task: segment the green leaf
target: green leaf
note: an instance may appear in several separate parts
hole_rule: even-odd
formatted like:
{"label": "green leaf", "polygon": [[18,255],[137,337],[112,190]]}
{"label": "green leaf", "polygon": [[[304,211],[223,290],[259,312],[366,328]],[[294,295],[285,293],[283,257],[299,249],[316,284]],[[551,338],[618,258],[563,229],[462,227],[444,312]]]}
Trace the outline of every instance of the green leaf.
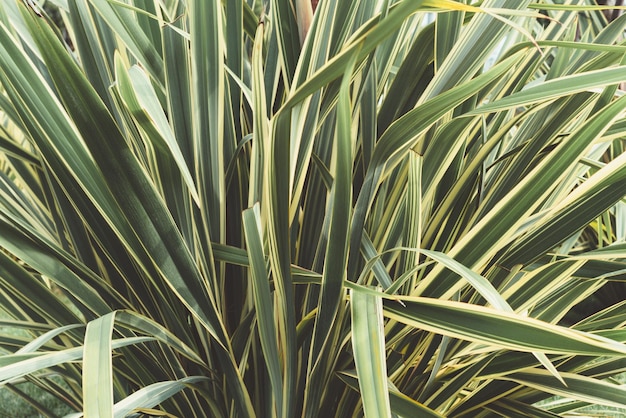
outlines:
{"label": "green leaf", "polygon": [[562,77],[543,82],[506,97],[497,101],[480,106],[475,110],[467,114],[470,115],[475,115],[511,109],[521,106],[531,105],[556,99],[557,98],[581,92],[588,91],[613,84],[618,84],[626,78],[626,66],[596,70]]}
{"label": "green leaf", "polygon": [[[88,283],[95,278],[93,273],[88,271],[82,271],[80,275],[75,272],[77,266],[66,253],[36,231],[24,231],[17,227],[19,224],[15,219],[9,220],[0,216],[0,226],[3,232],[0,236],[0,245],[13,253],[43,274],[54,279],[58,285],[68,290],[71,295],[84,304],[94,314],[105,314],[111,310],[109,306],[99,293],[109,293],[107,286],[95,288]],[[27,286],[29,292],[26,292],[34,303],[41,308],[55,313],[59,319],[73,323],[77,322],[77,316],[60,303],[58,308],[54,308],[50,305],[59,302],[52,299],[47,300],[38,298],[44,288],[41,282],[22,270],[8,270],[11,263],[5,262],[0,270],[4,272],[5,281],[12,278],[19,280],[12,287],[19,290],[21,286]],[[7,256],[0,254],[0,260]]]}
{"label": "green leaf", "polygon": [[155,47],[147,36],[136,23],[135,17],[131,11],[126,8],[113,4],[108,0],[90,0],[90,4],[97,10],[100,15],[112,29],[116,35],[120,37],[126,46],[149,71],[152,77],[158,81],[162,79],[163,63],[161,56]]}
{"label": "green leaf", "polygon": [[170,128],[169,123],[163,110],[159,105],[159,101],[147,75],[140,67],[134,66],[127,71],[120,56],[115,54],[115,63],[116,77],[120,93],[138,125],[146,132],[148,138],[156,148],[165,153],[174,160],[195,202],[199,205],[199,199],[194,181],[186,161],[175,137]]}
{"label": "green leaf", "polygon": [[[0,358],[0,383],[23,376],[52,367],[57,365],[82,359],[84,354],[84,348],[81,346],[60,351],[41,353],[17,354],[7,355]],[[111,349],[116,349],[130,345],[135,345],[154,340],[153,338],[145,337],[133,337],[112,340]]]}
{"label": "green leaf", "polygon": [[337,107],[337,120],[334,153],[334,164],[330,171],[334,179],[331,193],[330,235],[338,238],[329,241],[326,249],[321,295],[318,304],[318,312],[313,340],[313,348],[314,358],[318,356],[325,341],[335,321],[340,302],[343,298],[343,283],[346,268],[349,230],[352,208],[352,142],[351,119],[352,107],[350,101],[350,82],[356,59],[356,53],[346,69],[341,85]]}
{"label": "green leaf", "polygon": [[[208,381],[209,378],[202,376],[190,376],[174,381],[166,381],[151,384],[136,391],[114,405],[112,410],[114,418],[122,418],[127,416],[135,410],[151,408],[162,403],[181,391],[193,385]],[[215,416],[219,416],[217,409],[211,409]]]}
{"label": "green leaf", "polygon": [[175,349],[182,355],[200,365],[205,365],[204,361],[193,348],[187,345],[170,330],[148,318],[135,312],[127,310],[121,310],[116,313],[115,319],[117,324],[131,330],[145,334]]}
{"label": "green leaf", "polygon": [[[389,394],[391,409],[393,413],[403,417],[411,417],[418,416],[422,417],[440,418],[444,416],[407,396],[397,390],[390,383],[389,388]],[[342,371],[337,376],[353,389],[357,391],[359,390],[359,381],[357,375],[353,372]]]}
{"label": "green leaf", "polygon": [[20,146],[13,140],[9,136],[4,128],[0,126],[0,149],[4,152],[17,158],[23,159],[28,162],[37,165],[41,162],[30,152],[26,150]]}
{"label": "green leaf", "polygon": [[609,383],[588,377],[567,373],[561,374],[565,382],[565,386],[557,386],[552,383],[553,377],[540,370],[530,370],[526,371],[513,373],[504,377],[504,379],[523,384],[555,395],[600,405],[612,406],[620,408],[624,406],[624,399],[626,399],[626,390],[619,385]]}
{"label": "green leaf", "polygon": [[248,204],[252,205],[258,202],[262,199],[264,183],[263,175],[265,168],[265,157],[266,149],[270,141],[269,134],[269,122],[267,118],[268,113],[266,105],[267,100],[263,76],[262,52],[264,29],[264,24],[260,23],[257,29],[257,33],[255,37],[252,58],[252,94],[253,98],[252,105],[254,110],[253,115],[252,151],[250,169],[250,186],[248,196]]}
{"label": "green leaf", "polygon": [[22,354],[35,352],[43,346],[54,338],[70,330],[85,327],[81,324],[75,324],[73,325],[68,325],[57,328],[49,331],[28,343],[14,353],[17,354]]}
{"label": "green leaf", "polygon": [[250,270],[257,317],[257,326],[272,388],[277,416],[284,416],[283,410],[284,406],[283,399],[284,393],[280,357],[280,352],[278,346],[279,336],[275,327],[274,308],[270,288],[270,283],[266,268],[266,263],[263,250],[262,235],[260,228],[260,219],[259,208],[258,204],[243,212],[243,223],[250,263]]}
{"label": "green leaf", "polygon": [[224,76],[224,61],[222,17],[222,8],[218,2],[213,1],[191,0],[189,4],[189,8],[191,44],[191,80],[192,118],[194,151],[196,156],[198,183],[203,210],[201,215],[206,226],[206,241],[224,242],[225,208],[224,155]]}
{"label": "green leaf", "polygon": [[113,312],[88,323],[85,336],[83,360],[83,388],[84,410],[85,416],[113,417],[113,390],[112,367],[112,333],[116,313]]}
{"label": "green leaf", "polygon": [[365,417],[391,417],[391,411],[387,379],[384,331],[382,317],[382,299],[368,294],[353,290],[350,295],[352,324],[352,346]]}
{"label": "green leaf", "polygon": [[300,48],[300,43],[298,29],[298,24],[296,20],[298,11],[295,4],[299,1],[291,2],[276,0],[271,1],[271,15],[276,24],[278,43],[280,50],[281,61],[284,73],[284,78],[289,86],[295,72]]}
{"label": "green leaf", "polygon": [[385,302],[385,316],[413,327],[460,339],[491,345],[494,349],[503,348],[520,351],[585,355],[620,355],[626,352],[626,345],[592,335],[574,331],[531,318],[466,303],[416,297],[401,297],[404,307],[396,301]]}

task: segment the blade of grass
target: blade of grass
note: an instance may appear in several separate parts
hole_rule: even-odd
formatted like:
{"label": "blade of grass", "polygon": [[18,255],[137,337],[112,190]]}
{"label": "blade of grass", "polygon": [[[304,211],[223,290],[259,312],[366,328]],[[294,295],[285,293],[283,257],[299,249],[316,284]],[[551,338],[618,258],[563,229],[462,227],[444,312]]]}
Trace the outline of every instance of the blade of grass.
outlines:
{"label": "blade of grass", "polygon": [[599,338],[590,334],[584,334],[531,318],[470,304],[435,299],[400,297],[406,308],[394,301],[389,301],[384,304],[384,313],[386,317],[417,328],[457,338],[483,343],[497,347],[526,352],[565,353],[580,355],[621,355],[626,352],[626,345]]}
{"label": "blade of grass", "polygon": [[119,91],[138,125],[146,132],[147,137],[158,150],[163,153],[169,153],[168,157],[171,157],[178,168],[195,202],[199,205],[200,203],[196,187],[190,171],[188,163],[185,159],[174,135],[170,128],[168,120],[163,110],[159,105],[159,101],[149,79],[140,67],[134,66],[127,71],[120,56],[116,53],[115,66],[115,73]]}
{"label": "blade of grass", "polygon": [[583,376],[576,375],[568,373],[562,373],[566,386],[559,387],[551,383],[552,376],[539,370],[528,370],[507,375],[504,379],[516,382],[548,392],[555,395],[587,402],[598,405],[603,405],[617,407],[623,407],[626,396],[626,390],[618,385]]}
{"label": "blade of grass", "polygon": [[113,388],[112,365],[112,334],[115,317],[115,311],[88,323],[85,337],[83,359],[83,388],[84,410],[85,416],[111,417],[113,413]]}
{"label": "blade of grass", "polygon": [[270,289],[270,283],[266,268],[266,262],[263,250],[259,205],[257,204],[243,212],[243,225],[246,238],[247,250],[250,263],[250,271],[257,318],[257,324],[260,339],[275,401],[274,406],[277,416],[281,417],[285,416],[283,409],[285,405],[283,401],[284,391],[280,358],[280,352],[278,346],[279,336],[275,327],[274,310]]}
{"label": "blade of grass", "polygon": [[[170,381],[158,382],[144,387],[118,402],[113,407],[112,411],[115,418],[122,418],[127,416],[132,412],[141,409],[148,409],[160,404],[170,398],[177,393],[191,386],[205,382],[210,379],[203,376],[191,376],[175,381]],[[219,410],[214,407],[211,411],[215,417],[221,416]]]}
{"label": "blade of grass", "polygon": [[383,324],[382,299],[368,294],[352,290],[350,296],[352,327],[352,346],[363,407],[365,417],[391,417],[391,411],[386,366],[385,343]]}
{"label": "blade of grass", "polygon": [[[65,350],[46,353],[17,354],[4,356],[0,358],[0,383],[24,376],[28,374],[49,368],[57,365],[82,359],[84,352],[84,347],[81,346]],[[112,341],[111,349],[116,349],[130,345],[135,345],[154,340],[153,338],[145,337],[134,337],[130,338],[116,339]]]}
{"label": "blade of grass", "polygon": [[136,22],[134,14],[126,8],[111,4],[108,0],[90,0],[90,3],[113,30],[115,34],[121,38],[126,46],[147,68],[154,80],[161,81],[163,76],[163,62],[159,53],[147,36]]}
{"label": "blade of grass", "polygon": [[[394,415],[395,414],[402,417],[412,417],[441,418],[444,416],[429,408],[400,392],[389,383],[389,394],[391,409]],[[359,391],[359,383],[357,375],[354,372],[344,371],[338,374],[339,378],[345,382],[349,387],[356,391]]]}
{"label": "blade of grass", "polygon": [[566,76],[550,80],[528,88],[491,103],[480,106],[475,110],[468,113],[468,115],[475,115],[511,109],[521,106],[530,105],[585,91],[589,91],[601,87],[622,82],[626,77],[626,65],[613,68],[601,69]]}

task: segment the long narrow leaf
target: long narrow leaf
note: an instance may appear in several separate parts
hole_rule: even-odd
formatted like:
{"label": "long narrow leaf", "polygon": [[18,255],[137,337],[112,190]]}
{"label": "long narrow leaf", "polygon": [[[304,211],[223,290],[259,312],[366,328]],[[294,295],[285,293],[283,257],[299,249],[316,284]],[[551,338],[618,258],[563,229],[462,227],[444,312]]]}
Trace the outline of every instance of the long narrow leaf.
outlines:
{"label": "long narrow leaf", "polygon": [[617,407],[623,407],[626,396],[626,391],[623,387],[587,377],[570,374],[562,374],[566,384],[564,387],[558,387],[551,383],[552,377],[542,371],[534,370],[530,370],[511,374],[505,379],[520,383],[543,390],[556,395],[588,402],[592,404],[596,404]]}
{"label": "long narrow leaf", "polygon": [[[208,377],[198,376],[191,376],[175,381],[158,382],[143,388],[135,392],[114,405],[112,410],[114,418],[122,418],[127,416],[135,410],[151,408],[165,401],[177,393],[187,388],[192,385],[207,381]],[[216,412],[214,409],[212,412]]]}
{"label": "long narrow leaf", "polygon": [[113,400],[112,357],[112,334],[115,317],[115,311],[91,322],[87,326],[85,337],[83,360],[84,367],[83,372],[83,384],[84,414],[89,417],[93,416],[108,417],[112,416]]}
{"label": "long narrow leaf", "polygon": [[[75,361],[83,358],[84,348],[81,346],[61,351],[46,353],[16,354],[3,357],[0,361],[0,380],[2,382],[20,377],[25,375],[68,362]],[[141,344],[145,342],[154,341],[154,338],[144,337],[133,337],[113,340],[111,345],[111,349],[115,349],[131,345]]]}
{"label": "long narrow leaf", "polygon": [[589,334],[584,334],[526,317],[503,312],[470,304],[417,297],[418,298],[400,298],[406,307],[392,301],[386,302],[384,313],[387,317],[412,326],[449,336],[487,344],[497,347],[506,347],[512,350],[529,352],[564,353],[583,355],[621,355],[626,352],[626,345]]}
{"label": "long narrow leaf", "polygon": [[382,318],[382,300],[371,295],[362,293],[358,291],[351,291],[352,331],[352,345],[365,417],[391,417],[391,411],[385,359],[385,345]]}
{"label": "long narrow leaf", "polygon": [[256,310],[259,335],[272,387],[277,416],[284,416],[282,408],[284,407],[283,400],[284,393],[278,344],[279,336],[276,329],[274,319],[274,309],[270,289],[269,277],[267,273],[260,228],[260,222],[259,205],[243,211],[243,223],[251,269],[252,284]]}

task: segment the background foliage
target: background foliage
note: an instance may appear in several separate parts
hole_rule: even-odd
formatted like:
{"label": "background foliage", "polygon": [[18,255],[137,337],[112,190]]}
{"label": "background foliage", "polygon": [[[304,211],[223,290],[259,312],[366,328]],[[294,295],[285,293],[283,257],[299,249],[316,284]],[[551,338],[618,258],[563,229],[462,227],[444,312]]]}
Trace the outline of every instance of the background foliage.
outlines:
{"label": "background foliage", "polygon": [[[78,416],[123,416],[140,413],[179,416],[452,416],[560,416],[590,405],[623,406],[626,392],[613,378],[626,369],[624,294],[626,235],[624,124],[624,15],[610,22],[592,2],[567,3],[495,0],[476,3],[438,0],[320,2],[313,7],[308,1],[102,0],[51,0],[62,19],[61,29],[34,3],[9,0],[0,4],[0,303],[9,319],[0,321],[10,331],[1,333],[0,382],[11,389],[24,380],[48,392]],[[55,416],[53,409],[24,394],[43,415]]]}

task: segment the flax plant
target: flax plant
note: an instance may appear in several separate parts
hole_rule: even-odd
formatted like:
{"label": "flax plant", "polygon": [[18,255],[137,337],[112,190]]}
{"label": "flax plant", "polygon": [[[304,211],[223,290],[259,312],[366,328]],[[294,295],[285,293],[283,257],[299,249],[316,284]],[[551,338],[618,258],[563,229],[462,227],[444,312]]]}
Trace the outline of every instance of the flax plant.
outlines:
{"label": "flax plant", "polygon": [[[22,395],[46,417],[55,413],[15,387],[25,381],[53,395],[77,417],[159,415],[182,417],[424,417],[561,416],[591,405],[624,406],[626,390],[613,379],[626,369],[626,319],[623,283],[626,277],[626,99],[619,85],[626,81],[625,15],[609,22],[594,2],[403,0],[308,1],[304,0],[62,0],[38,1],[5,0],[0,5],[0,304],[7,316],[0,334],[0,384]],[[46,14],[53,9],[63,18],[57,24]]]}

